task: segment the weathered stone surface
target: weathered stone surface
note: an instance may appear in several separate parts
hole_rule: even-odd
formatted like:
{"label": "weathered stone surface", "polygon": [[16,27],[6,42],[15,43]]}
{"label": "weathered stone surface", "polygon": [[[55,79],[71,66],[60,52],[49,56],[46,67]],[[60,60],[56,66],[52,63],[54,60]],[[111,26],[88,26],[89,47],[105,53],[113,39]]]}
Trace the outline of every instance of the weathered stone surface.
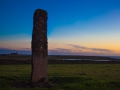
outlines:
{"label": "weathered stone surface", "polygon": [[43,85],[48,82],[47,73],[47,62],[48,64],[47,59],[48,52],[47,39],[47,12],[45,10],[37,9],[34,14],[33,30],[32,37],[32,45],[31,43],[32,49],[32,66],[31,79],[31,83],[33,86],[37,85],[41,86],[45,86]]}

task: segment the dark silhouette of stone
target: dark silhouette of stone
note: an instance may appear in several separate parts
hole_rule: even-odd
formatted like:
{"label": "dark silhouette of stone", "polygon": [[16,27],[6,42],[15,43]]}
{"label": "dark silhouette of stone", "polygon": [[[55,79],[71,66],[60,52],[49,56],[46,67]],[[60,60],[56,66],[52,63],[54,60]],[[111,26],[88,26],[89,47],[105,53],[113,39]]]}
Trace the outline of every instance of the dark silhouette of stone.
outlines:
{"label": "dark silhouette of stone", "polygon": [[46,11],[41,9],[37,9],[34,14],[33,30],[32,37],[32,67],[31,78],[31,82],[32,86],[38,86],[42,87],[46,85],[48,83],[47,70],[47,62],[48,64],[47,57],[48,53],[47,38],[47,13]]}

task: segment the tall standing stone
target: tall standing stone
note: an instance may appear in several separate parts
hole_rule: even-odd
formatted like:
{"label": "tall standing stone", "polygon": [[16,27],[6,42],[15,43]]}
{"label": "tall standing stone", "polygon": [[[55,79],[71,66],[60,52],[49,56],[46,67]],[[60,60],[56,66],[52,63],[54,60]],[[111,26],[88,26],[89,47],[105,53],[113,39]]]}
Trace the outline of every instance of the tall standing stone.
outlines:
{"label": "tall standing stone", "polygon": [[46,83],[48,82],[47,71],[47,57],[48,53],[47,38],[47,13],[46,11],[41,9],[37,9],[34,14],[33,30],[32,37],[32,46],[31,44],[32,48],[32,66],[31,79],[31,83],[33,86],[36,85],[42,86]]}

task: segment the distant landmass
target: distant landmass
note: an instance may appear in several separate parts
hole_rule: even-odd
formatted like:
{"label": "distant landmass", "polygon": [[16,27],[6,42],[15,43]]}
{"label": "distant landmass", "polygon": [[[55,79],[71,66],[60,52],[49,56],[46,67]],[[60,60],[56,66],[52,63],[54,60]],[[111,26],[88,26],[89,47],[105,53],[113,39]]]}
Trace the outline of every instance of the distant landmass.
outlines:
{"label": "distant landmass", "polygon": [[[120,56],[86,56],[70,55],[48,55],[48,63],[51,64],[106,64],[104,63],[109,64],[120,64]],[[13,53],[11,54],[1,54],[0,57],[0,65],[9,64],[31,64],[31,55],[24,55]]]}

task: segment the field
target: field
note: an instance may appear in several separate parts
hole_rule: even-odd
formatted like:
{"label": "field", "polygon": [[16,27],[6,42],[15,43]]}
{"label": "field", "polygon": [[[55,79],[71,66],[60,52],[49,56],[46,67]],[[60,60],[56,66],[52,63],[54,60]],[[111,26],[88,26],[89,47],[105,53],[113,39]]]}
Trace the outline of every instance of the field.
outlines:
{"label": "field", "polygon": [[54,85],[54,87],[50,88],[41,88],[37,87],[33,88],[22,86],[25,85],[27,83],[29,83],[30,79],[31,69],[31,65],[29,64],[22,64],[20,65],[0,65],[0,90],[120,90],[120,64],[49,64],[48,67],[48,76],[50,80]]}

